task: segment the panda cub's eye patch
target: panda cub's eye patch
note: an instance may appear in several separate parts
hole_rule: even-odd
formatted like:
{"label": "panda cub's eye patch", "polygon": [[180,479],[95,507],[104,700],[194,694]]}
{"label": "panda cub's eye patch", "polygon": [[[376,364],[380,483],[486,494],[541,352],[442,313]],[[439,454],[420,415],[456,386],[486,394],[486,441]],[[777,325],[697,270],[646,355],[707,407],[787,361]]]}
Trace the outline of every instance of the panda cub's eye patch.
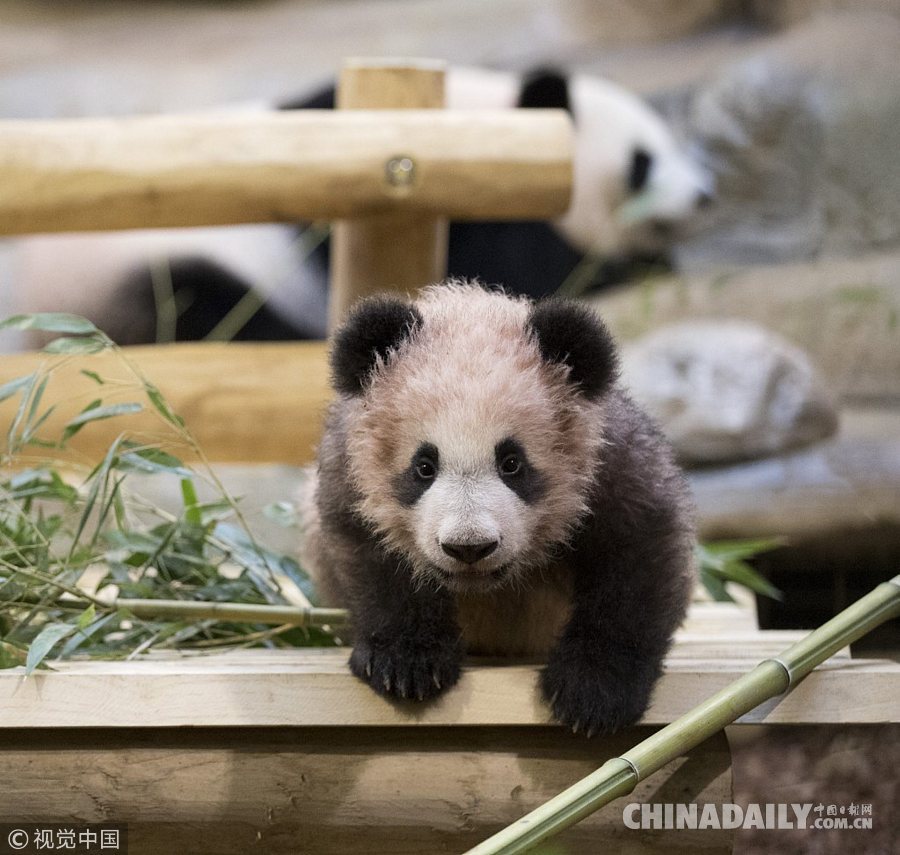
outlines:
{"label": "panda cub's eye patch", "polygon": [[392,479],[393,494],[399,503],[405,506],[413,506],[433,483],[439,471],[439,455],[437,447],[430,443],[422,443],[413,455],[407,468]]}
{"label": "panda cub's eye patch", "polygon": [[546,490],[544,480],[540,473],[530,465],[525,450],[519,442],[510,437],[503,440],[495,446],[495,462],[499,476],[509,489],[515,493],[525,502],[530,504],[539,500]]}

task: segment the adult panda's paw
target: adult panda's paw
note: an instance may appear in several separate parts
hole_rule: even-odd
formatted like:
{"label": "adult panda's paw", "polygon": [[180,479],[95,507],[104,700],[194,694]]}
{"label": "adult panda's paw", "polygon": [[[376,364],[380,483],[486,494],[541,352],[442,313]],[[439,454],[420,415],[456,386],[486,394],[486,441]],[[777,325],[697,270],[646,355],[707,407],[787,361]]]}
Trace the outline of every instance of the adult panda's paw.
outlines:
{"label": "adult panda's paw", "polygon": [[376,692],[384,696],[399,699],[422,701],[434,698],[458,682],[463,654],[461,644],[457,641],[421,643],[407,638],[390,641],[373,637],[368,640],[357,642],[354,647],[349,662],[352,673],[369,684]]}
{"label": "adult panda's paw", "polygon": [[590,737],[598,734],[613,733],[638,721],[647,707],[653,682],[642,675],[636,675],[633,680],[619,676],[606,664],[563,643],[551,656],[541,676],[541,689],[555,719],[575,733],[582,733]]}

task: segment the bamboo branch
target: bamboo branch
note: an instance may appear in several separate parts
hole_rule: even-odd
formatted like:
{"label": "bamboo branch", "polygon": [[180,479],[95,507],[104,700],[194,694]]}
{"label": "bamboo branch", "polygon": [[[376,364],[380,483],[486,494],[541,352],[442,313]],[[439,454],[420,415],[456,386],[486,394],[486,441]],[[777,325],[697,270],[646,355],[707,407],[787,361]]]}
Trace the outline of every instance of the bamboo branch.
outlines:
{"label": "bamboo branch", "polygon": [[525,852],[618,798],[632,792],[638,783],[765,701],[788,692],[812,670],[844,646],[860,638],[881,624],[900,615],[900,575],[881,585],[776,657],[762,661],[751,671],[621,756],[611,759],[596,771],[527,815],[470,850],[466,855],[508,855]]}
{"label": "bamboo branch", "polygon": [[50,603],[37,597],[26,597],[13,600],[0,598],[0,605],[23,605],[46,604],[54,608],[82,610],[92,603],[103,610],[111,612],[121,609],[126,610],[138,618],[148,620],[214,620],[223,622],[259,623],[277,626],[285,624],[302,627],[340,626],[348,623],[348,613],[344,609],[278,605],[247,604],[231,602],[209,602],[189,600],[122,598],[107,601],[82,599],[70,597]]}
{"label": "bamboo branch", "polygon": [[345,624],[348,620],[346,610],[329,608],[247,604],[228,602],[211,602],[152,599],[118,599],[113,602],[113,608],[127,610],[139,618],[150,619],[202,620],[211,619],[223,622],[240,622],[261,623],[274,625],[289,624],[302,627],[316,627]]}

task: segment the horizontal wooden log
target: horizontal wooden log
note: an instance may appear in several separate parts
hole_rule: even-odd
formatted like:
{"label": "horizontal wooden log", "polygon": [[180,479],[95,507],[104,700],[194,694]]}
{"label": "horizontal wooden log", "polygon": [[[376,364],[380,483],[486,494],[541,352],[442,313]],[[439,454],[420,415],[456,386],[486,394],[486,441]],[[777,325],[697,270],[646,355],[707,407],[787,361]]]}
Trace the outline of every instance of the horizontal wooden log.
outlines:
{"label": "horizontal wooden log", "polygon": [[[321,343],[269,344],[194,344],[129,347],[121,351],[54,361],[45,354],[31,353],[0,357],[0,384],[56,363],[44,399],[45,405],[59,405],[39,433],[47,439],[59,438],[64,424],[92,400],[104,395],[104,403],[136,401],[146,404],[143,412],[89,424],[71,440],[69,451],[61,456],[93,467],[119,434],[125,431],[140,441],[157,442],[179,455],[191,456],[176,432],[159,417],[144,395],[131,365],[157,386],[174,411],[182,416],[207,458],[214,461],[275,462],[297,464],[311,462],[321,431],[323,414],[330,395],[325,344]],[[18,396],[0,404],[0,424],[9,425],[19,403]],[[100,387],[82,371],[94,371],[108,382]],[[38,449],[34,453],[43,456],[48,450]]]}
{"label": "horizontal wooden log", "polygon": [[[9,120],[0,122],[0,234],[334,219],[406,210],[461,219],[504,218],[548,218],[563,213],[568,205],[571,179],[572,135],[570,118],[562,111],[353,111],[272,112],[39,121]],[[415,177],[412,182],[392,183],[389,163],[399,157],[411,159]]]}
{"label": "horizontal wooden log", "polygon": [[[301,649],[220,654],[215,656],[153,657],[131,662],[63,662],[25,679],[21,668],[0,671],[0,728],[83,727],[282,726],[380,726],[413,725],[474,726],[549,724],[549,714],[536,689],[539,664],[469,664],[459,684],[433,704],[391,703],[349,674],[346,649]],[[768,703],[739,720],[744,723],[860,723],[900,721],[900,663],[834,658],[810,675],[787,697]],[[642,723],[654,725],[668,723],[752,668],[756,661],[773,655],[804,633],[780,633],[766,641],[767,633],[759,633],[759,644],[748,634],[703,645],[697,641],[678,643],[666,662],[665,671]],[[726,647],[733,652],[725,659]]]}
{"label": "horizontal wooden log", "polygon": [[[96,822],[127,823],[129,852],[142,854],[183,852],[195,855],[244,855],[249,852],[418,855],[422,853],[463,852],[649,734],[649,728],[634,728],[612,737],[583,740],[560,728],[328,728],[111,730],[0,732],[0,761],[3,771],[0,823]],[[593,815],[558,838],[559,851],[575,853],[665,851],[684,855],[731,852],[731,830],[639,831],[624,827],[621,803]],[[641,783],[629,801],[719,804],[732,801],[730,756],[725,736],[721,734]]]}

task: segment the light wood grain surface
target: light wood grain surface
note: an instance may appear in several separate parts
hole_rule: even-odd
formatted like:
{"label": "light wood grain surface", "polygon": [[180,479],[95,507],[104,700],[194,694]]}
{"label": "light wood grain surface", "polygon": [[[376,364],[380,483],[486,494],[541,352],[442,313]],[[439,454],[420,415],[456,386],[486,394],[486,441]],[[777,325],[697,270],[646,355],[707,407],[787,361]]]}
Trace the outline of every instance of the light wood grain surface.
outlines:
{"label": "light wood grain surface", "polygon": [[[321,432],[323,413],[332,394],[328,384],[326,349],[324,343],[267,344],[232,344],[193,343],[125,348],[120,353],[106,353],[64,360],[53,372],[44,399],[45,405],[58,404],[40,435],[57,439],[65,423],[96,397],[104,395],[104,403],[136,401],[146,404],[144,412],[90,424],[73,439],[67,458],[93,466],[102,458],[112,441],[124,430],[142,441],[158,442],[178,453],[187,454],[176,433],[154,411],[129,365],[135,365],[146,378],[158,387],[176,413],[180,414],[208,458],[215,461],[310,463]],[[0,384],[60,362],[38,352],[0,357]],[[16,398],[0,403],[0,423],[9,424],[20,401]],[[108,381],[101,388],[82,371],[94,371]]]}
{"label": "light wood grain surface", "polygon": [[[563,111],[433,112],[346,110],[36,121],[8,120],[0,122],[0,234],[329,219],[402,210],[444,215],[459,219],[552,217],[567,208],[571,177],[571,122]],[[385,165],[400,153],[416,160],[418,181],[400,190],[385,181]]]}
{"label": "light wood grain surface", "polygon": [[[649,735],[649,728],[631,729],[613,737],[585,740],[558,728],[325,728],[203,729],[0,732],[0,754],[4,775],[0,822],[82,821],[127,822],[129,852],[202,855],[245,855],[249,853],[407,853],[461,853]],[[640,784],[631,797],[589,817],[554,841],[572,855],[609,851],[635,853],[664,849],[679,855],[731,851],[732,832],[713,830],[668,832],[632,831],[622,824],[622,806],[629,801],[720,803],[732,801],[728,746],[722,733],[685,758],[680,758]]]}
{"label": "light wood grain surface", "polygon": [[[379,697],[347,671],[348,649],[297,650],[205,656],[152,657],[130,662],[64,662],[26,678],[21,669],[0,670],[0,728],[75,727],[290,726],[360,726],[440,725],[445,726],[544,725],[551,721],[536,687],[539,664],[469,664],[459,684],[433,704],[393,703]],[[740,719],[745,723],[867,723],[900,721],[900,663],[838,657],[821,666],[787,697],[768,703]],[[675,645],[643,723],[656,725],[670,722],[753,667],[757,660],[776,654],[802,633],[760,633],[706,641],[687,638]]]}
{"label": "light wood grain surface", "polygon": [[[444,278],[447,266],[448,222],[444,216],[403,210],[392,213],[373,214],[333,223],[332,278],[329,299],[330,328],[334,329],[352,305],[362,297],[387,290],[406,293]],[[345,63],[339,78],[335,104],[341,110],[392,110],[403,109],[440,110],[445,104],[444,85],[445,77],[443,64],[432,62],[356,60]],[[394,175],[393,191],[401,198],[416,191],[416,186],[422,181],[420,164],[409,148],[397,148],[390,160],[385,177],[390,182],[392,170]]]}

